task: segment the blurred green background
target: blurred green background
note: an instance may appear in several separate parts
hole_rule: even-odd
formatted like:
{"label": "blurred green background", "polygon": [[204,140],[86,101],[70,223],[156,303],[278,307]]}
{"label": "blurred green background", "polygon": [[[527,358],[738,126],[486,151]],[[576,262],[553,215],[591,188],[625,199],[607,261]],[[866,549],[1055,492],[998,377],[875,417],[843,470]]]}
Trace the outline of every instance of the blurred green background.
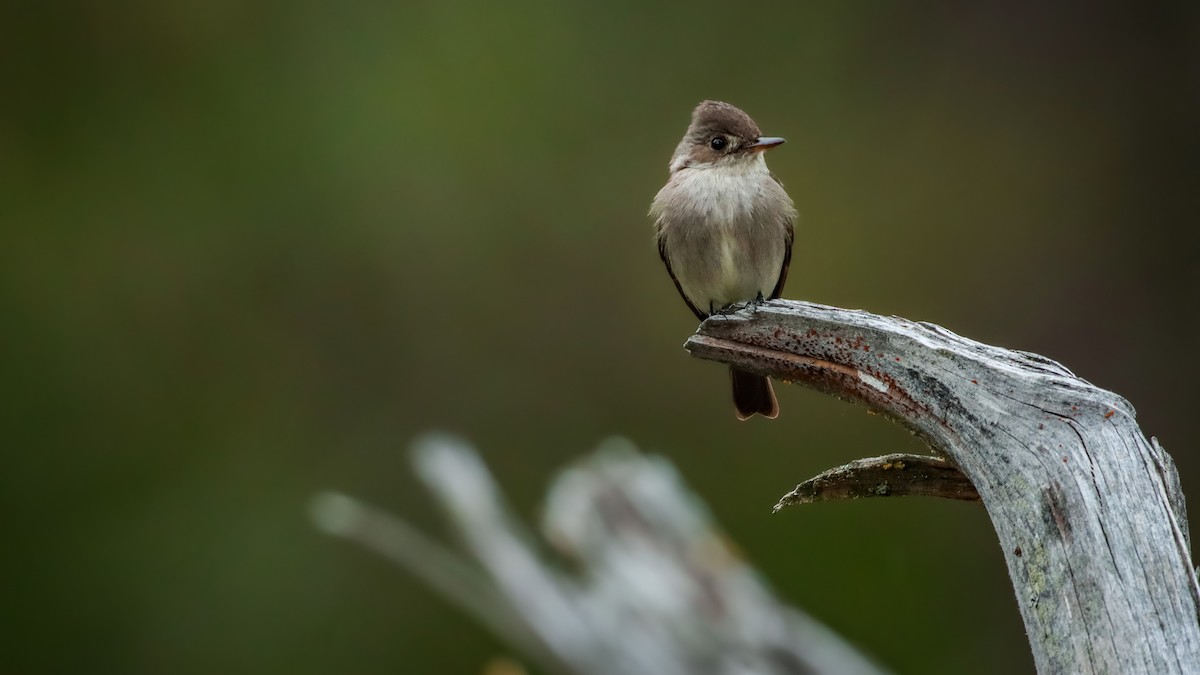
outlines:
{"label": "blurred green background", "polygon": [[0,9],[0,174],[3,470],[5,671],[71,673],[472,673],[505,648],[414,580],[361,550],[315,533],[304,510],[315,490],[338,487],[442,533],[440,516],[406,466],[405,447],[414,434],[435,427],[459,432],[476,442],[522,512],[532,517],[552,472],[614,432],[671,458],[777,590],[901,673],[1027,672],[1032,666],[1001,555],[981,506],[925,500],[822,504],[771,516],[773,502],[799,480],[854,457],[922,449],[905,431],[854,407],[796,387],[778,386],[783,413],[776,423],[734,421],[723,367],[688,358],[680,346],[696,325],[661,266],[645,213],[696,101],[714,97],[736,103],[789,144],[769,157],[802,212],[786,296],[932,321],[977,340],[1042,353],[1129,399],[1180,465],[1185,492],[1200,495],[1194,396],[1200,151],[1200,28],[1194,3],[1044,8],[1004,2],[926,3],[507,2],[241,3],[219,1],[66,6],[17,0]]}

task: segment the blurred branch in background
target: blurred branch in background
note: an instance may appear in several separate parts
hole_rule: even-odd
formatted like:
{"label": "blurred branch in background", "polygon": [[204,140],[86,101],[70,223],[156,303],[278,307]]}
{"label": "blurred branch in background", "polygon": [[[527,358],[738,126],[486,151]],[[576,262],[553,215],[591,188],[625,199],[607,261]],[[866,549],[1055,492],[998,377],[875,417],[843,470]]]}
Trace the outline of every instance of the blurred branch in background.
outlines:
{"label": "blurred branch in background", "polygon": [[688,491],[672,466],[663,459],[639,455],[628,441],[607,440],[595,454],[561,473],[553,482],[546,501],[542,529],[547,543],[577,566],[572,574],[555,567],[537,550],[535,540],[507,509],[486,467],[468,445],[452,437],[433,434],[418,441],[413,457],[418,472],[450,515],[474,561],[458,557],[404,523],[344,495],[326,492],[313,502],[313,517],[322,530],[360,543],[412,571],[547,671],[593,675],[800,674],[870,675],[883,672],[822,624],[777,600],[757,573],[735,552],[714,525],[703,503]]}

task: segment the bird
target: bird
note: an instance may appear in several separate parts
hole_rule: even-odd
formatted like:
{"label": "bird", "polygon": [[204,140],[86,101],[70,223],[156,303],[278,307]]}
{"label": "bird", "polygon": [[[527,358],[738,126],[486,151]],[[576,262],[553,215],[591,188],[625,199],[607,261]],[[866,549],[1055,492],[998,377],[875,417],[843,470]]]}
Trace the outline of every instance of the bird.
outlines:
{"label": "bird", "polygon": [[[786,281],[792,254],[796,209],[781,183],[767,167],[764,153],[785,143],[783,138],[762,136],[759,127],[749,115],[730,103],[705,99],[694,108],[690,124],[670,159],[668,180],[654,198],[649,211],[661,259],[685,303],[700,321],[740,303],[757,303],[779,297]],[[736,417],[744,421],[757,414],[772,420],[778,416],[778,403],[768,377],[730,367]]]}

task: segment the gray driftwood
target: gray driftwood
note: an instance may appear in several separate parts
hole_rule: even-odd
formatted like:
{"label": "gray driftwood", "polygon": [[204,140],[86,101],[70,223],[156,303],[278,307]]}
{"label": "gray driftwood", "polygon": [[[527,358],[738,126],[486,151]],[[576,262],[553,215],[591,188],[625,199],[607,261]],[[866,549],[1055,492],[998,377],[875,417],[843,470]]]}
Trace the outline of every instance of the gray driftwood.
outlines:
{"label": "gray driftwood", "polygon": [[952,463],[940,457],[905,454],[890,454],[885,456],[859,459],[845,465],[828,470],[800,484],[791,492],[784,496],[774,508],[776,512],[786,506],[832,500],[892,496],[930,496],[976,502],[981,498],[968,478]]}
{"label": "gray driftwood", "polygon": [[[935,325],[800,302],[779,300],[706,320],[685,346],[693,355],[821,390],[884,414],[914,431],[973,484],[998,534],[1039,673],[1200,673],[1200,592],[1191,558],[1184,502],[1172,460],[1157,442],[1146,437],[1135,422],[1134,408],[1120,396],[1089,384],[1056,362],[1034,354],[989,346],[961,337]],[[857,496],[852,485],[839,487],[836,470],[823,474],[825,495]],[[921,482],[920,472],[894,472],[895,481]],[[849,470],[849,482],[864,474]]]}
{"label": "gray driftwood", "polygon": [[[551,557],[512,512],[479,456],[462,440],[434,433],[416,442],[412,459],[418,472],[448,514],[470,555],[456,555],[404,522],[340,493],[323,493],[312,503],[314,520],[324,531],[354,540],[405,567],[473,615],[544,672],[595,675],[883,675],[884,671],[808,614],[784,604],[714,525],[706,508],[666,460],[637,453],[630,442],[611,438],[595,453],[556,476],[546,499],[542,529],[544,540],[560,557]],[[512,665],[485,672],[523,673]]]}

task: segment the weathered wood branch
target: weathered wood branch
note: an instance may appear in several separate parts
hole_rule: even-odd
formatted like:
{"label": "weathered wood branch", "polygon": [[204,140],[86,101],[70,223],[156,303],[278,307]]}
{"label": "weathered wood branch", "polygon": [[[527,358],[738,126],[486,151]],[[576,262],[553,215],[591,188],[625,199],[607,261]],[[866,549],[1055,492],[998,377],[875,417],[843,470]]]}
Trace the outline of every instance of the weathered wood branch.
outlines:
{"label": "weathered wood branch", "polygon": [[866,406],[910,428],[965,474],[980,496],[999,537],[1039,673],[1200,673],[1200,593],[1190,552],[1183,497],[1173,463],[1162,447],[1139,430],[1132,405],[1119,396],[1089,384],[1056,362],[1034,354],[998,348],[963,338],[935,325],[800,302],[779,300],[706,320],[685,346],[693,355],[814,388]]}
{"label": "weathered wood branch", "polygon": [[947,460],[935,457],[900,453],[856,460],[845,465],[831,469],[803,482],[781,499],[773,510],[777,511],[786,506],[824,501],[870,497],[907,496],[929,496],[978,502],[980,496],[964,473]]}
{"label": "weathered wood branch", "polygon": [[[597,452],[557,475],[547,496],[542,529],[546,543],[562,557],[551,559],[508,506],[482,460],[464,441],[442,434],[429,434],[414,444],[413,465],[448,514],[469,554],[464,557],[443,548],[406,523],[341,493],[324,493],[313,501],[312,516],[321,530],[356,541],[405,567],[477,618],[545,672],[582,675],[883,675],[887,673],[814,618],[781,602],[712,522],[708,511],[665,459],[640,455],[627,440],[610,438]],[[574,563],[563,570],[563,558]]]}

